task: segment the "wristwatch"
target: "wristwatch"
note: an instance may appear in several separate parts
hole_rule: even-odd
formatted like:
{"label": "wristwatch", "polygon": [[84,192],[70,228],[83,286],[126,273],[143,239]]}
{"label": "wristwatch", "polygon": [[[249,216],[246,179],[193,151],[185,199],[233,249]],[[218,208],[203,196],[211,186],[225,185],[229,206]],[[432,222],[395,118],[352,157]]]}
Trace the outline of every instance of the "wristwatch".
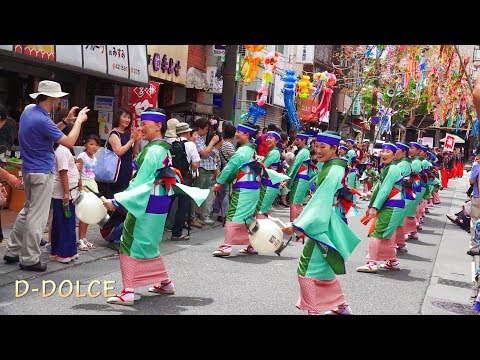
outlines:
{"label": "wristwatch", "polygon": [[69,123],[64,120],[67,118],[63,118],[61,121],[64,125],[68,125]]}

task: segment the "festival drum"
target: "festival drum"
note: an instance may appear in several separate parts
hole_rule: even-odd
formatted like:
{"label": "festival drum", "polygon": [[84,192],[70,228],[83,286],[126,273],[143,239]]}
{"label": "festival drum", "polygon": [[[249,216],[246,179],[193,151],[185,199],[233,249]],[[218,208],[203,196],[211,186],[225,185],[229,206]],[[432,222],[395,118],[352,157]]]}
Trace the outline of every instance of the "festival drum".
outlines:
{"label": "festival drum", "polygon": [[80,192],[73,202],[75,206],[75,213],[78,219],[83,222],[90,225],[97,224],[101,226],[109,220],[109,216],[107,210],[103,204],[102,200],[105,200],[105,198],[100,198],[92,192]]}
{"label": "festival drum", "polygon": [[283,241],[283,232],[279,225],[275,221],[280,223],[283,227],[287,227],[278,219],[269,217],[264,219],[256,219],[247,227],[249,234],[249,240],[254,249],[261,253],[276,253],[280,256],[280,252],[286,247]]}

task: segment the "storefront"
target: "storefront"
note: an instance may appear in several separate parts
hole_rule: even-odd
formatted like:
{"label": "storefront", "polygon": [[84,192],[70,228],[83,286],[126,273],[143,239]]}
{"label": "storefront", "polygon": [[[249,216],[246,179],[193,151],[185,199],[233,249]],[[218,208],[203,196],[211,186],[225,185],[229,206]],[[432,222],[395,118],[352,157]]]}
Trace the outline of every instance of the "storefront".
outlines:
{"label": "storefront", "polygon": [[6,105],[10,115],[18,122],[24,107],[34,101],[28,95],[36,90],[38,82],[45,79],[57,81],[61,84],[63,90],[71,94],[61,102],[64,111],[72,106],[87,106],[92,110],[88,113],[89,118],[82,128],[82,133],[78,140],[79,144],[85,135],[92,133],[102,135],[105,128],[111,128],[114,108],[128,105],[128,100],[121,86],[148,86],[148,81],[146,45],[0,45],[0,101]]}
{"label": "storefront", "polygon": [[[137,122],[141,112],[150,107],[159,107],[164,109],[175,104],[186,102],[186,91],[185,87],[188,52],[188,45],[147,45],[147,71],[149,78],[149,88],[129,87],[127,91],[128,104]],[[166,116],[171,117],[173,114],[169,112]]]}

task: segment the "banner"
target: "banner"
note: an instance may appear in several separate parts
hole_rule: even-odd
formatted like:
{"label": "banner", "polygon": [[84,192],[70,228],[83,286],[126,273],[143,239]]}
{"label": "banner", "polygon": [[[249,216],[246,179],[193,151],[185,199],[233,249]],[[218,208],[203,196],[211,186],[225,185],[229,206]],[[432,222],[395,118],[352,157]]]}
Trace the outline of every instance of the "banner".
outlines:
{"label": "banner", "polygon": [[158,105],[158,95],[160,83],[158,82],[149,81],[150,86],[149,88],[141,87],[130,87],[129,104],[129,108],[133,115],[133,120],[135,125],[138,126],[141,112],[145,111],[148,107],[156,108]]}
{"label": "banner", "polygon": [[447,133],[446,135],[444,147],[444,151],[452,151],[454,150],[455,142],[455,137],[452,135]]}

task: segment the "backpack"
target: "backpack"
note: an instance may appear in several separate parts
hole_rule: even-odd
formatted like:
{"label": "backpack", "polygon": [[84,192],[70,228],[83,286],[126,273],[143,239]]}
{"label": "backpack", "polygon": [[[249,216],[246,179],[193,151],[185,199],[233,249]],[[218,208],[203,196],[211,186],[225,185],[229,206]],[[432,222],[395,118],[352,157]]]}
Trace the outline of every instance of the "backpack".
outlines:
{"label": "backpack", "polygon": [[190,169],[190,164],[188,161],[186,152],[185,145],[186,140],[175,140],[171,145],[170,152],[172,159],[172,166],[180,171],[186,183],[191,178]]}

